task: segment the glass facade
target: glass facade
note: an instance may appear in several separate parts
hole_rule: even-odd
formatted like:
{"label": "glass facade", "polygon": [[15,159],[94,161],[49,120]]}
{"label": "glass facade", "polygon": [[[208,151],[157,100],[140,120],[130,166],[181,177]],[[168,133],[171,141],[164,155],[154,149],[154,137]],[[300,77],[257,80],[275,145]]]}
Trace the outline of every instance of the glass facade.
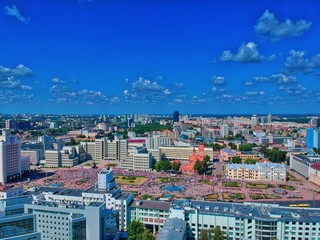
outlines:
{"label": "glass facade", "polygon": [[9,237],[14,236],[16,236],[29,233],[33,233],[34,231],[34,225],[33,218],[31,217],[23,219],[18,219],[16,218],[11,221],[6,220],[6,222],[0,223],[0,239]]}

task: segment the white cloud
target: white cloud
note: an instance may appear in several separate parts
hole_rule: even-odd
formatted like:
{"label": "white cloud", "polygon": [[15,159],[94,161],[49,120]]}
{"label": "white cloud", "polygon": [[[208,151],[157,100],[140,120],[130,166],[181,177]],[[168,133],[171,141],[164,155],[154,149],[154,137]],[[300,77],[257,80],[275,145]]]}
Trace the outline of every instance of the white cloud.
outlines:
{"label": "white cloud", "polygon": [[23,64],[19,64],[17,67],[13,68],[3,67],[5,66],[0,65],[0,78],[3,77],[7,77],[11,76],[18,77],[24,77],[33,75],[33,71],[29,68],[25,67]]}
{"label": "white cloud", "polygon": [[214,85],[221,85],[225,84],[225,77],[221,76],[213,76],[212,79]]}
{"label": "white cloud", "polygon": [[6,15],[15,17],[18,20],[23,23],[27,24],[29,22],[29,18],[24,17],[20,12],[20,11],[14,4],[12,7],[6,6],[4,7],[5,13]]}
{"label": "white cloud", "polygon": [[51,80],[53,85],[51,86],[50,91],[50,102],[55,103],[83,104],[89,105],[98,104],[96,105],[115,103],[116,99],[114,97],[109,103],[107,96],[103,93],[100,91],[95,91],[86,89],[78,90],[70,88],[70,87],[67,82],[58,78],[52,78]]}
{"label": "white cloud", "polygon": [[175,84],[174,84],[176,88],[177,88],[181,89],[184,88],[184,84],[182,83],[175,82]]}
{"label": "white cloud", "polygon": [[295,22],[287,18],[284,22],[280,22],[275,16],[275,15],[268,10],[266,10],[260,18],[255,26],[255,30],[258,36],[262,37],[263,38],[269,38],[273,40],[274,41],[287,37],[298,36],[302,35],[303,33],[310,29],[312,23],[304,20],[299,20]]}
{"label": "white cloud", "polygon": [[297,78],[295,76],[291,75],[286,75],[282,73],[278,73],[280,74],[274,74],[268,77],[260,76],[254,77],[253,80],[254,82],[258,82],[262,83],[269,82],[275,83],[281,85],[295,83],[299,82]]}
{"label": "white cloud", "polygon": [[232,53],[232,52],[228,50],[224,51],[220,57],[220,61],[232,61],[244,63],[256,63],[260,62],[264,60],[273,60],[275,56],[276,55],[272,55],[268,57],[263,56],[259,53],[257,44],[253,42],[249,42],[247,43],[242,43],[238,49],[238,53]]}
{"label": "white cloud", "polygon": [[171,91],[158,83],[159,82],[153,81],[153,82],[144,78],[140,77],[138,80],[130,84],[132,89],[128,89],[124,91],[124,96],[127,101],[132,102],[156,102],[161,99],[163,99],[170,95],[171,95]]}
{"label": "white cloud", "polygon": [[13,89],[30,90],[33,88],[31,87],[21,83],[21,81],[16,77],[23,77],[32,76],[33,74],[32,70],[28,68],[21,64],[14,68],[10,68],[6,67],[0,65],[0,88],[5,89]]}
{"label": "white cloud", "polygon": [[309,73],[313,71],[314,68],[319,67],[320,67],[320,54],[315,55],[310,58],[311,59],[306,58],[306,53],[305,51],[301,51],[291,50],[289,53],[289,55],[286,60],[285,66],[286,70],[290,72],[293,71],[301,71],[305,73]]}
{"label": "white cloud", "polygon": [[253,85],[253,81],[248,81],[243,83],[245,84],[243,85],[248,86],[252,86]]}

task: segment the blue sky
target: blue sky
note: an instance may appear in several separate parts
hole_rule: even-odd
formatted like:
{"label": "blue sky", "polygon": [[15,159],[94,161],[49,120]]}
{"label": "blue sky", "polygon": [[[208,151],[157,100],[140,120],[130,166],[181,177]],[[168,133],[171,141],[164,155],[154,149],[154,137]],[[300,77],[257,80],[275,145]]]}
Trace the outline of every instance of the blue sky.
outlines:
{"label": "blue sky", "polygon": [[0,113],[101,113],[105,114],[128,113],[170,113],[175,110],[185,113],[231,114],[252,113],[319,113],[320,93],[320,22],[319,15],[320,5],[318,1],[285,0],[281,1],[264,0],[260,1],[250,0],[207,1],[167,0],[160,1],[82,0],[52,0],[48,1],[32,0],[26,1],[2,0],[0,6]]}

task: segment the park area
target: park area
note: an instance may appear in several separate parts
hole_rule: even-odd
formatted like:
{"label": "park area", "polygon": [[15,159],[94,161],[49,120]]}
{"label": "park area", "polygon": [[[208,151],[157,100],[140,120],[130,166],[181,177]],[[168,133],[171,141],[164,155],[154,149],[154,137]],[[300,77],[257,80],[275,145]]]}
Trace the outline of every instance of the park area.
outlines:
{"label": "park area", "polygon": [[136,185],[140,185],[144,183],[147,179],[146,177],[138,176],[115,176],[115,180],[117,184],[123,184]]}

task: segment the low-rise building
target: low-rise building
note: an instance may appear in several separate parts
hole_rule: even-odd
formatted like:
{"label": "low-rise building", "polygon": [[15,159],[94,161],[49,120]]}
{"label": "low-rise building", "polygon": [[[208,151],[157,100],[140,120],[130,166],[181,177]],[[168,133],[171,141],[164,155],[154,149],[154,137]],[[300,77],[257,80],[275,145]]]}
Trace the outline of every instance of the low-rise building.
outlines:
{"label": "low-rise building", "polygon": [[320,157],[318,156],[314,156],[296,155],[291,155],[290,158],[290,168],[297,172],[306,178],[309,178],[310,174],[310,166],[313,162],[314,163],[320,162]]}
{"label": "low-rise building", "polygon": [[170,239],[179,240],[186,240],[186,223],[184,220],[177,218],[171,218],[167,219],[163,227],[160,232],[159,237],[158,235],[157,240],[172,240]]}
{"label": "low-rise building", "polygon": [[121,163],[121,168],[125,169],[129,169],[139,171],[151,171],[152,169],[152,157],[151,153],[135,153],[127,156],[127,158],[123,161]]}
{"label": "low-rise building", "polygon": [[286,168],[285,164],[281,164],[262,162],[258,162],[260,163],[252,164],[227,164],[226,166],[227,178],[232,179],[250,180],[271,181],[286,181]]}
{"label": "low-rise building", "polygon": [[309,181],[314,183],[319,186],[320,186],[320,163],[313,163],[315,164],[311,164],[309,174]]}

